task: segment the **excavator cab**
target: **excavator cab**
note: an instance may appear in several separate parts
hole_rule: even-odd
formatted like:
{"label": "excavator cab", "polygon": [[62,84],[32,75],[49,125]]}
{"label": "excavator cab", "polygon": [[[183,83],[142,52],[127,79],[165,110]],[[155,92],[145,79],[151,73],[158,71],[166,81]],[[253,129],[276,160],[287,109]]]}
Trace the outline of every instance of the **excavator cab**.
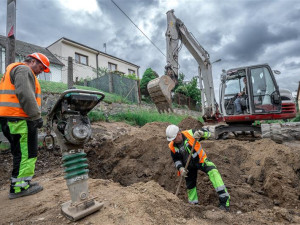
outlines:
{"label": "excavator cab", "polygon": [[[263,64],[264,65],[259,65],[237,68],[228,70],[221,78],[221,94],[220,96],[221,110],[226,122],[230,122],[243,120],[250,121],[258,119],[272,119],[273,115],[281,113],[281,100],[278,86],[275,79],[272,71],[269,65]],[[237,113],[237,104],[241,104],[242,113]],[[260,117],[255,115],[263,115]]]}
{"label": "excavator cab", "polygon": [[238,114],[236,106],[236,102],[239,100],[240,107],[242,113],[249,113],[249,96],[247,86],[247,78],[245,74],[245,70],[239,70],[241,71],[237,71],[237,75],[233,76],[228,76],[224,84],[225,89],[223,90],[225,91],[224,95],[224,99],[221,100],[221,104],[223,100],[225,107],[225,111],[223,112],[229,115],[234,115]]}

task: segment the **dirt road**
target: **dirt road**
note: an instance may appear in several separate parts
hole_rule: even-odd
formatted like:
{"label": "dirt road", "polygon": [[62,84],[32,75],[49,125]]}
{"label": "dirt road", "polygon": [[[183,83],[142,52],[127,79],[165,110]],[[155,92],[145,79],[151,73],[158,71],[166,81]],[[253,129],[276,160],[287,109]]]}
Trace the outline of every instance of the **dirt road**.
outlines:
{"label": "dirt road", "polygon": [[[92,140],[87,143],[85,147],[89,160],[90,178],[89,182],[91,194],[98,197],[98,201],[104,202],[105,206],[101,211],[78,222],[75,224],[256,224],[300,224],[300,143],[294,142],[279,144],[267,139],[252,141],[246,141],[230,139],[218,141],[209,140],[201,142],[209,158],[217,165],[231,196],[231,211],[226,213],[217,208],[218,198],[207,176],[200,171],[197,183],[200,205],[192,206],[186,203],[186,191],[183,183],[178,199],[174,194],[179,180],[170,156],[165,135],[165,129],[168,123],[150,123],[140,128],[130,126],[124,123],[106,123],[102,122],[93,124],[94,135]],[[38,160],[35,180],[39,181],[46,189],[35,195],[13,200],[8,200],[8,185],[11,167],[11,158],[10,154],[0,155],[0,208],[1,212],[0,219],[0,224],[66,224],[71,223],[60,214],[60,204],[70,199],[63,175],[60,156],[55,152],[40,151]],[[190,126],[200,127],[202,125],[192,121],[186,121],[180,125],[190,122]]]}

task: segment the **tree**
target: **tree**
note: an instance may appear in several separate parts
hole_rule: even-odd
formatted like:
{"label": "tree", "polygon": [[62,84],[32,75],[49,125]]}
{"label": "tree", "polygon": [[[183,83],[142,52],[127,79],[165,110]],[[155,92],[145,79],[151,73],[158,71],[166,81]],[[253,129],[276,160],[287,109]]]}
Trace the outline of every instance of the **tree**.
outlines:
{"label": "tree", "polygon": [[136,76],[137,75],[133,73],[131,74],[126,74],[123,76],[129,79],[135,80],[139,80],[140,79]]}
{"label": "tree", "polygon": [[184,82],[183,83],[185,76],[183,73],[179,73],[178,79],[178,83],[176,85],[174,89],[174,91],[175,93],[178,88],[183,86]]}
{"label": "tree", "polygon": [[97,72],[97,77],[100,77],[105,75],[109,72],[108,69],[109,68],[103,67],[98,67]]}
{"label": "tree", "polygon": [[197,86],[197,77],[193,77],[191,81],[187,83],[183,83],[185,76],[183,73],[180,73],[178,79],[178,83],[175,88],[175,92],[177,93],[181,93],[182,94],[190,97],[197,102],[201,103],[201,92],[199,88]]}
{"label": "tree", "polygon": [[197,77],[193,77],[191,81],[187,84],[186,83],[187,92],[187,96],[191,97],[195,101],[200,103],[201,99],[201,92],[199,88],[197,86]]}
{"label": "tree", "polygon": [[148,83],[152,80],[159,77],[157,73],[150,68],[147,68],[144,73],[141,80],[140,84],[141,94],[147,97],[148,95],[149,97],[149,94],[147,88]]}

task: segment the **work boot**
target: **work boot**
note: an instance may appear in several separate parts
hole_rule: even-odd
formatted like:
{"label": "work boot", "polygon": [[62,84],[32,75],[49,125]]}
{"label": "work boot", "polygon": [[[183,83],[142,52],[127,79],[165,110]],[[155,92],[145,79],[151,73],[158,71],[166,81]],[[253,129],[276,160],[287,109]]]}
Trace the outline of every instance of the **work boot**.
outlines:
{"label": "work boot", "polygon": [[229,203],[230,197],[228,196],[224,197],[219,197],[220,204],[219,205],[219,209],[223,210],[228,212],[230,210],[229,205]]}
{"label": "work boot", "polygon": [[43,190],[43,187],[39,185],[33,185],[35,186],[30,185],[29,188],[18,193],[9,193],[9,199],[13,199],[26,196],[35,194]]}
{"label": "work boot", "polygon": [[219,205],[219,209],[223,210],[224,211],[229,212],[230,210],[230,208],[226,206],[222,205]]}

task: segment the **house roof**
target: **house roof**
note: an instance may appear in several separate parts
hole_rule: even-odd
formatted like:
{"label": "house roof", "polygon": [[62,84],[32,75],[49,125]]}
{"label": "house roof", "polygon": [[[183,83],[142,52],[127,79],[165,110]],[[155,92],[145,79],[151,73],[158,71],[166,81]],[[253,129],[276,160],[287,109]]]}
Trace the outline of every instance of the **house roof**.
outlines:
{"label": "house roof", "polygon": [[96,49],[80,43],[72,40],[65,37],[63,37],[53,43],[47,47],[47,48],[51,46],[60,41],[66,40],[67,41],[75,44],[78,45],[82,46],[98,53],[105,56],[116,59],[117,60],[121,61],[136,67],[139,68],[141,67],[137,65],[127,61],[111,55],[103,52]]}
{"label": "house roof", "polygon": [[[15,49],[16,55],[24,56],[24,57],[30,54],[35,52],[39,52],[47,56],[51,63],[58,65],[64,66],[64,64],[57,59],[48,49],[40,46],[35,45],[25,42],[17,40],[16,39],[16,44]],[[0,35],[0,45],[4,48],[6,48],[6,41],[7,37]]]}

